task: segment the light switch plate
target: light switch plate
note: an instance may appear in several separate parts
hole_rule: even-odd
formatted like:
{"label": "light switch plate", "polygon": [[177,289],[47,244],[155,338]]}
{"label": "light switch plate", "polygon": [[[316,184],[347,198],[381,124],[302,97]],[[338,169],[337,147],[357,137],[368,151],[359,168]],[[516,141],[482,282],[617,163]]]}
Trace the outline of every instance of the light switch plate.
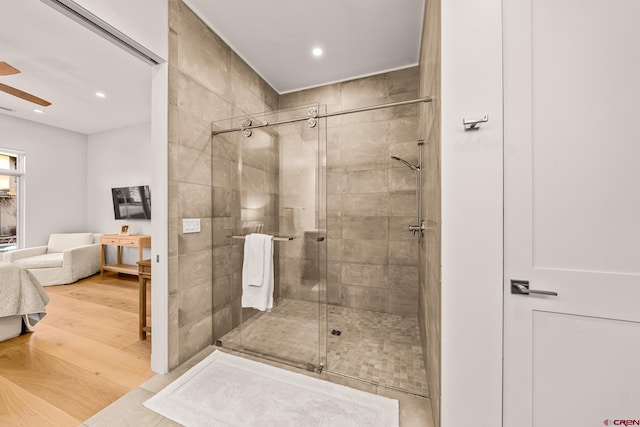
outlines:
{"label": "light switch plate", "polygon": [[184,218],[183,221],[183,233],[197,233],[201,231],[200,226],[200,219],[198,218]]}

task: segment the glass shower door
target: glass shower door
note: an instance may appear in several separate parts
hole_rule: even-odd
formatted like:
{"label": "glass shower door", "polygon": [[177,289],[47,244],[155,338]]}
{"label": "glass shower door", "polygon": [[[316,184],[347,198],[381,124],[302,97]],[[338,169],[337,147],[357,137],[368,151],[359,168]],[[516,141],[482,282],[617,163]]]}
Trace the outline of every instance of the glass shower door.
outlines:
{"label": "glass shower door", "polygon": [[[214,258],[213,262],[214,286],[213,298],[214,316],[218,305],[215,284],[218,258],[230,257],[232,270],[231,299],[233,329],[221,336],[215,332],[219,326],[214,322],[214,336],[218,336],[217,345],[316,370],[323,363],[324,349],[320,349],[324,335],[325,290],[326,258],[325,240],[324,163],[325,150],[320,123],[292,120],[309,117],[311,107],[318,111],[317,104],[303,107],[258,115],[246,116],[213,124],[212,159],[214,224],[218,221],[227,222],[224,239],[214,231]],[[244,237],[252,233],[260,233],[274,236],[273,262],[274,266],[273,308],[264,312],[243,304],[242,266],[244,262]],[[231,211],[219,212],[225,219],[218,219],[216,205],[219,197],[231,197]],[[217,190],[216,180],[218,176],[234,185],[232,192]],[[215,133],[228,128],[241,128],[233,132]],[[230,171],[230,177],[219,171]]]}

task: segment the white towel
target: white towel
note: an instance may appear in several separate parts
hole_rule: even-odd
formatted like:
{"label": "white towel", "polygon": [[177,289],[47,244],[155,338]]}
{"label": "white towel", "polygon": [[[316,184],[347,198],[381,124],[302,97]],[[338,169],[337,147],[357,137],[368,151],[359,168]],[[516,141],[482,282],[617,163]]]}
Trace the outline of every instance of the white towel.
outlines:
{"label": "white towel", "polygon": [[262,311],[269,310],[273,307],[274,274],[273,261],[273,236],[262,234],[255,233],[245,236],[244,257],[242,275],[242,307],[251,307]]}
{"label": "white towel", "polygon": [[264,283],[265,257],[268,256],[268,248],[266,247],[269,242],[268,236],[266,235],[253,233],[245,236],[243,270],[243,285],[261,287]]}

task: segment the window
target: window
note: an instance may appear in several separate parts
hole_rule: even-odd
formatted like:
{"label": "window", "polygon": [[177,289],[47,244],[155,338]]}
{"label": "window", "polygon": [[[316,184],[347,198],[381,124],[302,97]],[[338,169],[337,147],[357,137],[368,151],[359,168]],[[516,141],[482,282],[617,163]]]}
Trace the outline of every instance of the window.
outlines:
{"label": "window", "polygon": [[22,219],[24,194],[23,188],[24,184],[24,153],[12,150],[0,149],[0,252],[2,252],[23,246],[24,222]]}

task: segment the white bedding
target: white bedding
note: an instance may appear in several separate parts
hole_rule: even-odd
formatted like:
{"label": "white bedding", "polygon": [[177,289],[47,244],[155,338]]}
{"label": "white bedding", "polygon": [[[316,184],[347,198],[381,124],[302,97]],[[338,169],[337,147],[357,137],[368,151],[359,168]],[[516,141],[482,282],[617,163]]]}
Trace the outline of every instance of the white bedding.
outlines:
{"label": "white bedding", "polygon": [[0,317],[0,342],[19,336],[23,330],[23,316],[7,316],[3,317]]}
{"label": "white bedding", "polygon": [[4,263],[0,262],[0,317],[16,316],[27,315],[32,326],[44,317],[46,313],[45,306],[49,303],[50,299],[36,278],[27,270],[11,263]]}

